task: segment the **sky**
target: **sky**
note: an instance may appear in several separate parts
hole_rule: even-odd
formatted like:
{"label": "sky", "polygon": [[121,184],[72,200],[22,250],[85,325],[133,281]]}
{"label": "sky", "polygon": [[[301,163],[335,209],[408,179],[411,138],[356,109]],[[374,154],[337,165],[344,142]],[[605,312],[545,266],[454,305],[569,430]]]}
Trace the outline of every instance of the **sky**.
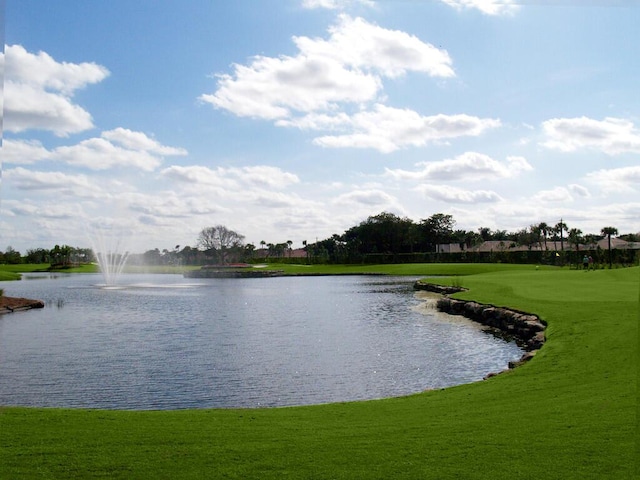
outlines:
{"label": "sky", "polygon": [[456,229],[516,231],[541,222],[553,225],[561,221],[586,233],[599,233],[604,226],[615,226],[621,234],[640,232],[640,29],[640,1],[622,0],[501,0],[237,0],[230,2],[203,0],[138,0],[82,1],[6,0],[4,15],[4,90],[0,196],[0,250],[51,248],[57,243],[86,248],[97,231],[124,237],[131,252],[196,245],[201,229],[222,224],[254,244],[292,241],[294,248],[341,233],[371,216],[387,211],[418,222],[437,213],[452,214]]}

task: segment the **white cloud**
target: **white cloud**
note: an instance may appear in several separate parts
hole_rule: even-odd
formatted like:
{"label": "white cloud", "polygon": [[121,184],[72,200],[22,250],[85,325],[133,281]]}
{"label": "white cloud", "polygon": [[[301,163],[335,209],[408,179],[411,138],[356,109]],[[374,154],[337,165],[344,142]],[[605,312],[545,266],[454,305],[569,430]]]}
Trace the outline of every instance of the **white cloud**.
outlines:
{"label": "white cloud", "polygon": [[117,167],[136,168],[146,171],[152,171],[161,164],[163,156],[182,156],[187,154],[186,150],[162,145],[141,132],[135,132],[121,127],[114,130],[103,132],[100,138],[92,138],[84,140],[77,144],[69,146],[61,146],[49,151],[39,141],[16,140],[6,139],[2,152],[2,160],[11,164],[29,164],[44,160],[52,160],[96,170],[104,170]]}
{"label": "white cloud", "polygon": [[152,171],[158,167],[161,163],[161,159],[153,155],[146,151],[136,151],[123,148],[113,144],[104,138],[91,138],[72,146],[67,146],[57,147],[53,153],[53,157],[58,160],[68,164],[88,168],[94,170],[105,170],[118,167],[131,167],[147,171]]}
{"label": "white cloud", "polygon": [[13,216],[24,216],[38,218],[39,220],[46,219],[67,220],[76,218],[78,215],[78,209],[72,204],[62,204],[56,203],[48,206],[45,210],[41,206],[28,201],[23,201],[19,202],[15,201],[7,201],[5,206],[11,214]]}
{"label": "white cloud", "polygon": [[544,190],[540,191],[533,196],[533,202],[556,203],[566,203],[573,202],[573,198],[570,193],[568,189],[564,187],[556,187],[549,190]]}
{"label": "white cloud", "polygon": [[373,99],[381,87],[380,81],[374,75],[356,70],[348,69],[334,60],[323,58],[310,58],[305,56],[273,58],[259,56],[254,58],[249,67],[235,65],[235,76],[227,75],[219,75],[218,88],[214,95],[201,95],[201,100],[221,109],[225,109],[238,116],[247,116],[272,120],[289,117],[293,111],[311,111],[333,109],[336,103],[345,102],[364,102]]}
{"label": "white cloud", "polygon": [[17,168],[5,170],[3,174],[5,180],[19,190],[30,190],[35,191],[54,190],[60,193],[64,193],[83,196],[94,190],[95,186],[87,176],[79,174],[67,174],[60,172],[51,172],[28,170],[18,166]]}
{"label": "white cloud", "polygon": [[588,188],[578,184],[570,184],[568,187],[569,191],[575,195],[576,195],[583,198],[587,198],[591,197],[591,195],[588,189]]}
{"label": "white cloud", "polygon": [[309,58],[325,58],[333,60],[344,66],[378,73],[384,76],[393,78],[411,71],[423,72],[431,76],[447,78],[455,76],[451,59],[446,51],[424,42],[414,36],[402,31],[385,29],[360,18],[352,18],[346,15],[341,15],[337,24],[329,29],[330,35],[328,40],[305,37],[293,37],[302,55]]}
{"label": "white cloud", "polygon": [[322,8],[333,10],[341,10],[345,8],[349,7],[353,5],[360,4],[368,6],[372,6],[376,3],[372,0],[302,0],[302,4],[303,8],[311,9]]}
{"label": "white cloud", "polygon": [[582,116],[574,118],[556,118],[545,121],[542,125],[544,132],[548,139],[543,145],[548,148],[565,152],[571,152],[581,149],[593,149],[601,151],[609,155],[615,155],[623,153],[640,153],[640,133],[632,122],[624,119],[608,117],[601,121]]}
{"label": "white cloud", "polygon": [[11,132],[20,132],[31,129],[48,130],[59,136],[80,132],[93,127],[91,115],[81,107],[72,102],[73,93],[89,84],[100,82],[110,74],[106,68],[94,63],[82,63],[78,64],[56,61],[45,52],[31,53],[19,45],[6,46],[5,61],[4,105],[4,128]]}
{"label": "white cloud", "polygon": [[440,0],[443,2],[459,10],[466,9],[476,9],[487,15],[497,15],[512,14],[519,8],[513,0]]}
{"label": "white cloud", "polygon": [[2,147],[0,150],[0,157],[3,164],[24,165],[32,164],[50,158],[51,154],[38,140],[24,140],[4,139]]}
{"label": "white cloud", "polygon": [[636,191],[635,185],[640,185],[640,166],[625,167],[610,169],[602,169],[597,171],[591,172],[586,175],[587,179],[599,186],[606,192],[610,193],[621,192],[631,193]]}
{"label": "white cloud", "polygon": [[372,148],[384,153],[388,153],[409,146],[423,146],[431,142],[435,142],[463,136],[477,136],[489,129],[500,127],[501,123],[499,119],[480,118],[464,114],[423,116],[412,110],[392,108],[380,104],[376,104],[373,111],[366,111],[355,114],[349,119],[348,128],[354,132],[343,135],[334,135],[322,136],[314,139],[314,143],[323,147],[340,148],[348,147],[357,148]]}
{"label": "white cloud", "polygon": [[442,185],[421,185],[415,189],[431,199],[448,203],[463,203],[467,204],[482,203],[493,203],[502,201],[502,198],[495,191],[481,190],[466,190],[455,187]]}
{"label": "white cloud", "polygon": [[512,178],[523,172],[532,170],[531,166],[523,157],[508,157],[506,163],[499,162],[484,154],[473,152],[466,152],[456,157],[436,162],[424,162],[417,164],[421,169],[413,171],[398,169],[386,169],[386,175],[394,178],[406,180],[438,180],[442,181],[473,180],[479,181],[500,178]]}
{"label": "white cloud", "polygon": [[[266,166],[226,167],[218,167],[214,169],[207,167],[195,166],[170,166],[160,173],[167,178],[194,185],[212,186],[232,190],[237,190],[244,187],[255,187],[281,189],[300,182],[299,178],[294,174],[284,171],[278,167]],[[247,192],[240,192],[245,196]]]}
{"label": "white cloud", "polygon": [[333,201],[334,204],[360,204],[374,207],[394,204],[398,201],[396,198],[381,190],[356,190],[338,196]]}
{"label": "white cloud", "polygon": [[165,146],[143,133],[119,127],[113,130],[102,132],[101,137],[119,145],[129,150],[140,151],[145,151],[161,155],[172,156],[183,156],[187,154],[186,149]]}
{"label": "white cloud", "polygon": [[385,29],[361,19],[342,15],[337,24],[330,29],[328,40],[305,37],[293,37],[300,52],[295,56],[281,56],[277,58],[256,55],[248,66],[235,64],[233,74],[218,75],[218,87],[214,94],[201,94],[200,100],[217,108],[227,110],[236,115],[276,120],[289,120],[299,113],[333,112],[347,105],[356,106],[375,100],[382,87],[382,76],[395,77],[409,71],[420,71],[436,77],[451,77],[455,75],[447,52],[404,32]]}
{"label": "white cloud", "polygon": [[154,219],[153,224],[159,224],[167,219],[184,218],[188,218],[193,215],[198,216],[211,215],[226,211],[226,208],[222,208],[212,202],[204,201],[200,198],[193,196],[189,197],[175,192],[168,191],[164,191],[153,194],[148,194],[137,192],[131,192],[119,196],[121,200],[126,203],[128,209],[136,213],[141,214],[147,219]]}
{"label": "white cloud", "polygon": [[228,169],[244,181],[245,183],[260,186],[271,188],[281,189],[294,184],[299,183],[299,178],[294,174],[284,171],[277,167],[262,165],[257,166],[248,166],[237,169]]}

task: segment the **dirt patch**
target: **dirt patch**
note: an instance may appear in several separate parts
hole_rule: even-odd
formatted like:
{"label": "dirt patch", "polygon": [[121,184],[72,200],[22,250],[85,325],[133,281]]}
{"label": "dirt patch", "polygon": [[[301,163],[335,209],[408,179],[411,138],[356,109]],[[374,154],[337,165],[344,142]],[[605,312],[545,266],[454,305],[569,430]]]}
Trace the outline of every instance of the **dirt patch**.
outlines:
{"label": "dirt patch", "polygon": [[42,301],[24,298],[16,297],[12,297],[0,296],[0,314],[9,313],[16,311],[27,310],[34,308],[44,308],[44,304]]}

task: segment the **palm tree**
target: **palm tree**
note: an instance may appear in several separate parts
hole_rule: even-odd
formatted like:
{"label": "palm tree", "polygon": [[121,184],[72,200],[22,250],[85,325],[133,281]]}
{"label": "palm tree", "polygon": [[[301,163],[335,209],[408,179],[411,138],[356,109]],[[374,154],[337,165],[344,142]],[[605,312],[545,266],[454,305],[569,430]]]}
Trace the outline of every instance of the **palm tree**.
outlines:
{"label": "palm tree", "polygon": [[579,246],[582,239],[582,230],[575,228],[573,228],[568,231],[568,239],[570,246],[572,243],[575,245],[576,253],[576,263],[578,269],[580,259],[579,256]]}
{"label": "palm tree", "polygon": [[576,252],[580,251],[579,250],[579,246],[581,239],[582,233],[581,229],[573,228],[569,230],[568,235],[568,240],[570,244],[572,243],[574,244],[576,248]]}
{"label": "palm tree", "polygon": [[608,240],[608,248],[609,266],[610,270],[612,268],[612,264],[611,243],[611,236],[613,235],[617,235],[618,233],[618,229],[614,227],[606,227],[602,228],[601,233],[602,235],[606,235]]}
{"label": "palm tree", "polygon": [[544,251],[548,250],[547,243],[547,236],[550,230],[550,227],[545,222],[541,222],[537,227],[542,234],[544,239]]}
{"label": "palm tree", "polygon": [[555,230],[560,234],[561,250],[562,252],[564,249],[564,241],[563,232],[568,231],[568,228],[566,224],[561,219],[559,223],[555,225]]}

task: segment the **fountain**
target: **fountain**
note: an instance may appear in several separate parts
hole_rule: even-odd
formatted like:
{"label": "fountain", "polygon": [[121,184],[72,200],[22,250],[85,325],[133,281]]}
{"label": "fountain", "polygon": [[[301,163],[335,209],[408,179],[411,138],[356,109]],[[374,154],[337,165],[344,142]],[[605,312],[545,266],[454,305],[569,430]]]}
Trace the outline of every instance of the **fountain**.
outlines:
{"label": "fountain", "polygon": [[123,245],[122,236],[111,236],[107,235],[105,229],[95,230],[89,237],[93,251],[104,279],[106,287],[113,287],[117,285],[119,276],[122,272],[127,260],[129,253]]}

